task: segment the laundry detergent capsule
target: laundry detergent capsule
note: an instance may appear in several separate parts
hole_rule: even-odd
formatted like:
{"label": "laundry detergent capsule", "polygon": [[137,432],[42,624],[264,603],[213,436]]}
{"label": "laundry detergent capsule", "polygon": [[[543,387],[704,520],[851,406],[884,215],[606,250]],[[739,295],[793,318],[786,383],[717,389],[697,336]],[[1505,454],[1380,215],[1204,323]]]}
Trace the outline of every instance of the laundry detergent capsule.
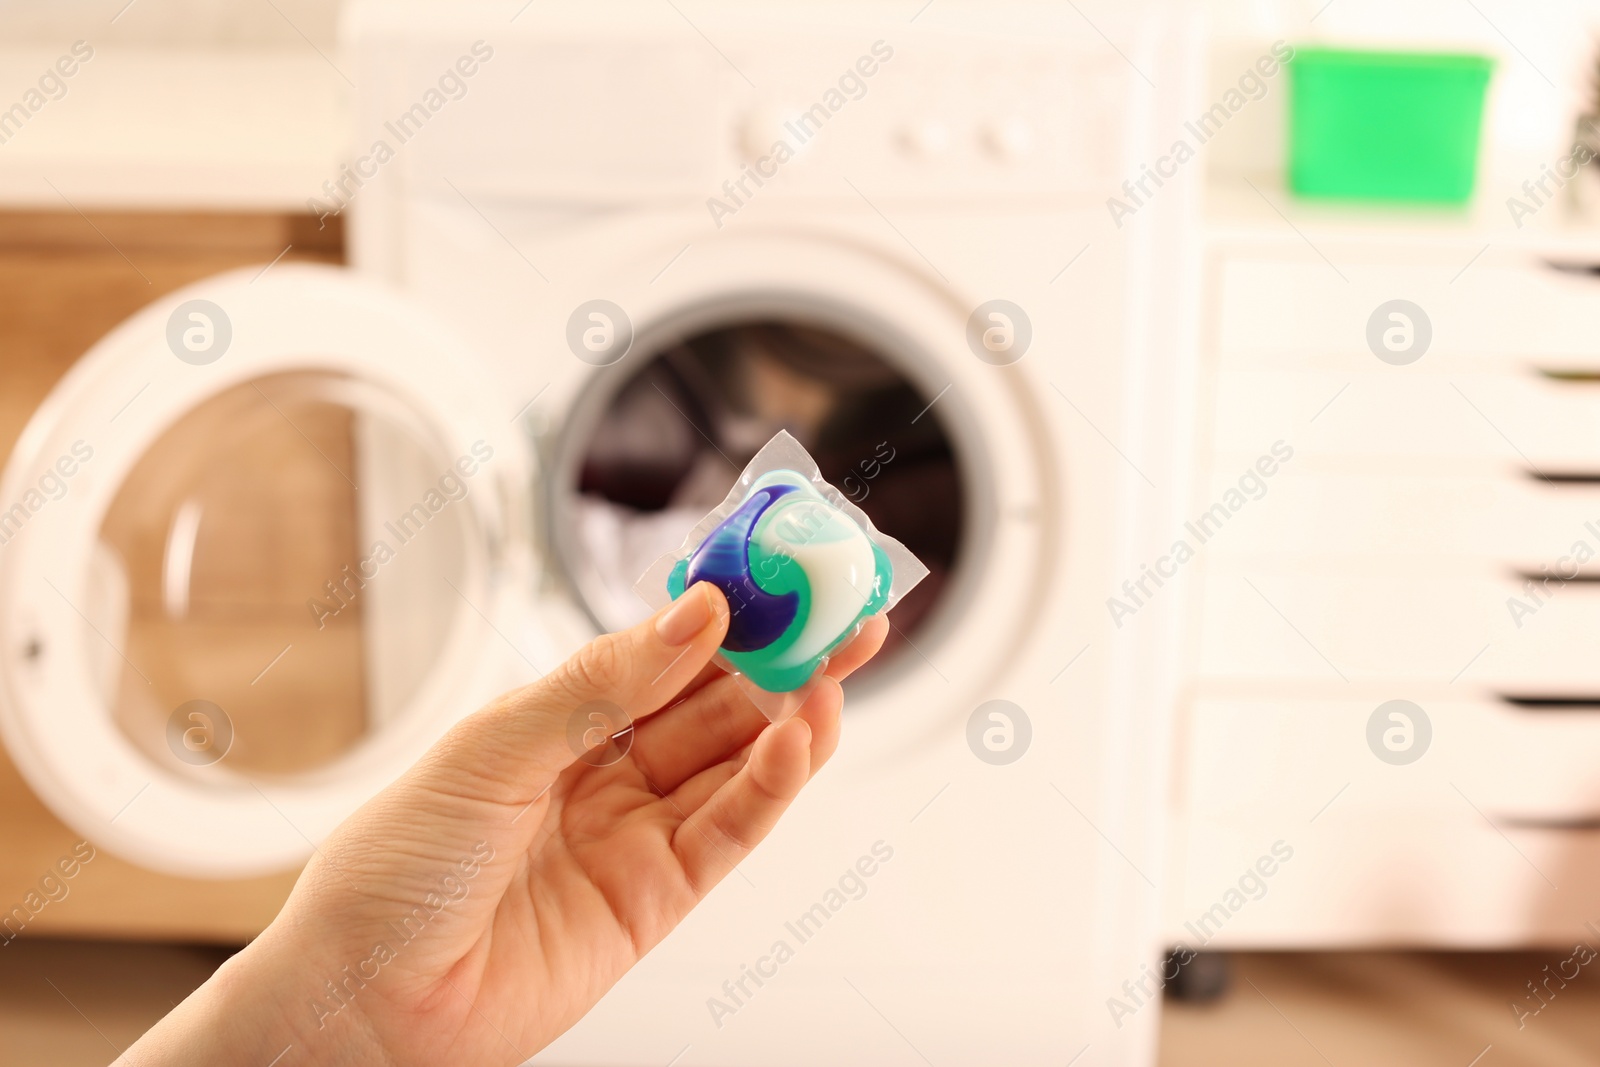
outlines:
{"label": "laundry detergent capsule", "polygon": [[[868,517],[822,478],[813,460],[793,437],[781,432],[756,455],[724,502],[693,530],[678,553],[661,558],[635,587],[653,607],[675,598],[699,581],[716,585],[728,600],[731,616],[717,662],[740,678],[751,697],[774,721],[792,711],[834,651],[856,636],[867,617],[889,608],[928,572],[901,543],[876,531]],[[769,695],[800,694],[796,700],[770,699]]]}

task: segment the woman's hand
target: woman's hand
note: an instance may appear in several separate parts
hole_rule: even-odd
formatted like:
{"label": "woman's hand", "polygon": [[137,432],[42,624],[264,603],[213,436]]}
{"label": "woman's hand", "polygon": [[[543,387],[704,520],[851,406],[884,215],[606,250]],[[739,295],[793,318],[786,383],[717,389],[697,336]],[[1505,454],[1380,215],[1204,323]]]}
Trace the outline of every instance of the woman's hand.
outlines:
{"label": "woman's hand", "polygon": [[[126,1053],[127,1063],[275,1063],[512,1064],[532,1056],[577,1020],[761,841],[839,742],[842,679],[877,653],[888,628],[878,616],[831,663],[796,715],[771,726],[726,674],[709,662],[727,629],[727,605],[719,590],[702,582],[643,625],[593,642],[543,680],[505,696],[456,725],[415,767],[352,816],[323,843],[272,926]],[[632,735],[596,748],[621,708],[635,723]]]}

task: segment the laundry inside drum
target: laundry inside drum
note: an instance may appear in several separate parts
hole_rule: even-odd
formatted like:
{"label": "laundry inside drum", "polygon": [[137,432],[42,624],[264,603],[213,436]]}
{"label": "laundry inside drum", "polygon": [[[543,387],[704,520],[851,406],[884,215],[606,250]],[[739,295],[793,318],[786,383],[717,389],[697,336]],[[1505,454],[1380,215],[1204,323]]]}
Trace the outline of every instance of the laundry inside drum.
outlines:
{"label": "laundry inside drum", "polygon": [[826,479],[869,514],[877,528],[898,539],[929,567],[930,574],[891,613],[894,625],[884,651],[861,674],[867,676],[917,652],[918,633],[933,624],[960,557],[970,495],[964,481],[957,436],[936,401],[938,393],[902,370],[903,364],[853,336],[824,326],[759,319],[706,330],[626,362],[637,369],[607,400],[599,414],[581,423],[572,506],[557,511],[567,525],[556,537],[579,593],[602,628],[617,629],[638,620],[647,611],[631,587],[641,573],[661,555],[677,548],[688,531],[725,496],[746,463],[779,430],[788,430],[812,454]]}
{"label": "laundry inside drum", "polygon": [[260,378],[221,392],[175,421],[136,462],[113,501],[99,532],[82,610],[92,677],[116,725],[148,758],[179,773],[288,776],[328,765],[404,712],[433,669],[456,615],[471,520],[463,500],[472,483],[402,400],[369,383],[330,372],[297,372]]}

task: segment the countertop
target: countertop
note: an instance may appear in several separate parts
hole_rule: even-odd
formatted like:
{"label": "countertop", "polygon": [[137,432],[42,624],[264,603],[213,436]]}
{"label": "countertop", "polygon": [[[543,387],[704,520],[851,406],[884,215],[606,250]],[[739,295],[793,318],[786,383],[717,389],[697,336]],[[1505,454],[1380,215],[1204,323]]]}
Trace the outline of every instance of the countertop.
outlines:
{"label": "countertop", "polygon": [[182,50],[119,46],[100,46],[66,78],[48,77],[73,46],[0,50],[0,208],[220,211],[306,211],[306,202],[336,175],[345,148],[354,90],[330,57],[312,47],[266,50]]}

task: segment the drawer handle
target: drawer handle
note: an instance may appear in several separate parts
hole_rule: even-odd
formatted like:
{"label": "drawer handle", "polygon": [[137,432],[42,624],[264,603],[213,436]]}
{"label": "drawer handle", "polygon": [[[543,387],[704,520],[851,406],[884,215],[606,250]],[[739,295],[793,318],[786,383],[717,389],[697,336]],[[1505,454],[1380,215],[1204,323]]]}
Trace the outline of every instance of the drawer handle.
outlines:
{"label": "drawer handle", "polygon": [[1520,569],[1513,572],[1516,578],[1525,582],[1541,583],[1547,581],[1559,586],[1572,585],[1600,584],[1600,571],[1579,571],[1576,575],[1556,574]]}
{"label": "drawer handle", "polygon": [[1600,471],[1584,470],[1552,471],[1540,471],[1526,468],[1523,473],[1529,479],[1555,485],[1583,486],[1588,485],[1600,485]]}
{"label": "drawer handle", "polygon": [[1492,821],[1496,826],[1518,830],[1545,830],[1571,832],[1592,832],[1600,829],[1600,817],[1590,816],[1561,817],[1557,816],[1538,817],[1520,816],[1496,816]]}
{"label": "drawer handle", "polygon": [[1497,697],[1505,704],[1525,710],[1551,712],[1600,712],[1600,694],[1533,695],[1500,693]]}
{"label": "drawer handle", "polygon": [[1590,262],[1572,261],[1560,261],[1545,259],[1543,265],[1560,273],[1584,276],[1600,275],[1600,264]]}
{"label": "drawer handle", "polygon": [[1592,385],[1600,382],[1600,368],[1556,368],[1539,366],[1535,368],[1539,375],[1548,380],[1568,384],[1587,384]]}

